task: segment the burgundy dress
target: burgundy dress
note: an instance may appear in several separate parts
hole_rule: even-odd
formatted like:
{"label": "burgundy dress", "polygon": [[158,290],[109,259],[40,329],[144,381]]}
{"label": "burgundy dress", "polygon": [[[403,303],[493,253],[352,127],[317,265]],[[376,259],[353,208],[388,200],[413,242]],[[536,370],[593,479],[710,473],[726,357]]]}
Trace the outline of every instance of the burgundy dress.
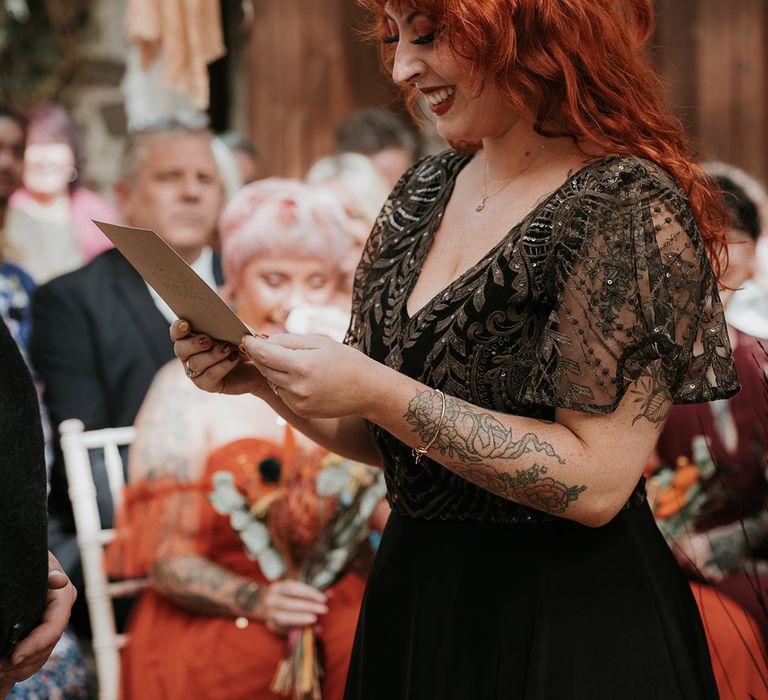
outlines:
{"label": "burgundy dress", "polygon": [[[665,464],[674,465],[678,457],[684,456],[692,460],[692,441],[696,435],[706,436],[711,455],[717,467],[717,476],[700,516],[692,526],[698,532],[710,532],[709,540],[715,561],[727,576],[714,584],[722,593],[734,599],[748,611],[761,628],[764,641],[768,644],[768,618],[764,606],[768,596],[768,481],[766,475],[768,468],[768,386],[766,380],[768,365],[768,344],[732,328],[735,338],[733,355],[743,389],[735,396],[717,405],[674,406],[657,445],[658,455]],[[716,534],[711,532],[713,528],[719,528]]]}

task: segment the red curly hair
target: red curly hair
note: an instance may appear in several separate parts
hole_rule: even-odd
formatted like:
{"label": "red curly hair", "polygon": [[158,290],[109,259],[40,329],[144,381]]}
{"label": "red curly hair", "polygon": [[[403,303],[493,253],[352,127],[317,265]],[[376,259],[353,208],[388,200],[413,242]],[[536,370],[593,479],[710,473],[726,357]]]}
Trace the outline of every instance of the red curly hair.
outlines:
{"label": "red curly hair", "polygon": [[[422,13],[438,26],[437,41],[451,47],[456,54],[469,60],[483,80],[493,80],[515,111],[532,119],[536,133],[547,136],[568,135],[578,143],[592,143],[607,153],[641,156],[659,164],[681,184],[690,202],[715,271],[719,277],[727,220],[726,212],[706,173],[695,163],[682,124],[665,109],[661,80],[652,68],[642,46],[651,34],[654,22],[652,0],[406,0],[392,0]],[[383,13],[385,0],[357,0],[376,13],[377,19],[367,35],[379,39],[391,33]],[[405,87],[408,107],[416,117],[417,91]],[[394,48],[382,44],[382,60],[391,71]],[[462,144],[467,149],[478,145]]]}

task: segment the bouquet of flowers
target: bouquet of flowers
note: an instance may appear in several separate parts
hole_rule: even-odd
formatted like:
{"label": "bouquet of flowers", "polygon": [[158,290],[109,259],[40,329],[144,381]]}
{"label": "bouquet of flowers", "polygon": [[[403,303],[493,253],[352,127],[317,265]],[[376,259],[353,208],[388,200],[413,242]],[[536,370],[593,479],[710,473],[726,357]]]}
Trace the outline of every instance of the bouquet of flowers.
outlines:
{"label": "bouquet of flowers", "polygon": [[[258,466],[259,473],[245,493],[236,488],[234,476],[229,470],[213,474],[213,489],[209,497],[215,511],[230,518],[231,525],[239,535],[249,556],[257,561],[265,577],[271,581],[286,577],[298,580],[320,589],[329,587],[357,555],[369,534],[369,520],[376,506],[385,495],[383,475],[380,470],[330,454],[323,456],[294,453],[291,464],[284,465],[274,458],[265,459]],[[314,627],[291,630],[287,640],[285,655],[279,664],[271,687],[273,692],[299,700],[321,700],[321,670]]]}
{"label": "bouquet of flowers", "polygon": [[678,458],[674,467],[663,465],[648,480],[648,492],[656,496],[652,499],[654,513],[659,529],[668,541],[673,541],[690,532],[692,525],[712,499],[711,492],[716,471],[716,466],[712,457],[705,436],[699,435],[692,440],[692,450],[693,462],[684,456]]}

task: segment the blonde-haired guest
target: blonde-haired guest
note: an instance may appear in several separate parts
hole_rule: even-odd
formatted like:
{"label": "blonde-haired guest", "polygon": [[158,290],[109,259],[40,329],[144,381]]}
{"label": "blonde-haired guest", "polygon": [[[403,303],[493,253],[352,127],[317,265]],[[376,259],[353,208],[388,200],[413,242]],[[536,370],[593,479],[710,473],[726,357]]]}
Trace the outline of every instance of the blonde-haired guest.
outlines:
{"label": "blonde-haired guest", "polygon": [[354,272],[360,259],[363,249],[377,217],[388,195],[387,185],[369,158],[358,153],[343,153],[324,157],[315,162],[304,177],[308,183],[323,185],[339,197],[344,207],[348,220],[348,229],[353,239],[354,244],[345,266],[345,274],[343,287],[340,291],[340,304],[349,309],[351,302],[351,291]]}

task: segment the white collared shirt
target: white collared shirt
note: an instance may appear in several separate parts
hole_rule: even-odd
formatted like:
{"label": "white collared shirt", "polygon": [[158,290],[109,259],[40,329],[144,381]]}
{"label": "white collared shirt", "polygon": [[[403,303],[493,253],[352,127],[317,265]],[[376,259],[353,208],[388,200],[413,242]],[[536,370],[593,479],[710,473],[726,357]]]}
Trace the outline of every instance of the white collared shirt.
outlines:
{"label": "white collared shirt", "polygon": [[745,333],[761,339],[768,339],[768,290],[752,280],[747,280],[741,288],[733,291],[725,310],[725,317],[728,324]]}

